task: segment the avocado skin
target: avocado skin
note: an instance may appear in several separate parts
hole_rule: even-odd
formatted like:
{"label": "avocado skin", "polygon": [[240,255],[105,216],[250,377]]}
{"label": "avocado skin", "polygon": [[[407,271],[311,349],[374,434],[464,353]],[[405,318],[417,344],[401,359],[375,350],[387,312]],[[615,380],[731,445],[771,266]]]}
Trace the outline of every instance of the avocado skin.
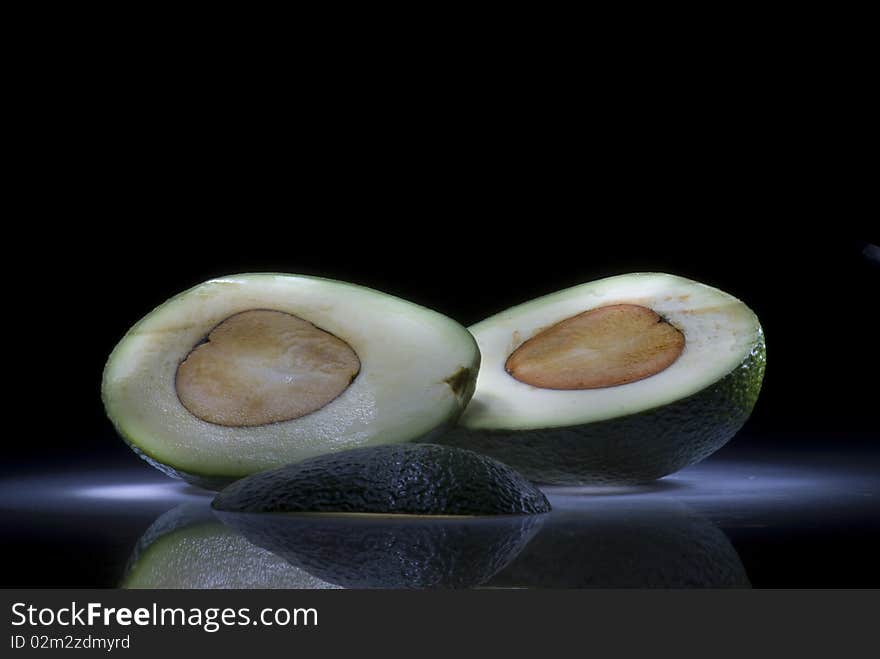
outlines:
{"label": "avocado skin", "polygon": [[373,519],[311,515],[276,515],[218,512],[217,516],[253,544],[268,550],[318,579],[345,588],[396,589],[457,589],[474,587],[484,583],[501,570],[525,547],[541,526],[545,516],[511,516],[478,519],[423,518],[419,519],[387,517]]}
{"label": "avocado skin", "polygon": [[471,449],[502,461],[536,483],[568,485],[643,483],[657,479],[704,459],[727,443],[746,422],[758,398],[766,364],[766,351],[763,333],[759,331],[759,340],[750,353],[738,367],[706,389],[668,405],[639,413],[578,426],[524,430],[489,430],[458,427],[434,441],[439,444]]}
{"label": "avocado skin", "polygon": [[230,512],[318,512],[432,515],[472,515],[535,514],[549,512],[550,505],[543,493],[512,469],[492,459],[470,451],[428,444],[398,444],[362,448],[314,457],[294,464],[250,476],[233,483],[217,495],[212,504],[215,509]]}
{"label": "avocado skin", "polygon": [[571,510],[558,510],[547,517],[540,532],[516,558],[488,582],[488,586],[498,588],[751,588],[749,578],[740,558],[724,532],[705,517],[679,502],[658,501],[634,505],[620,504],[605,505],[601,502],[587,515]]}

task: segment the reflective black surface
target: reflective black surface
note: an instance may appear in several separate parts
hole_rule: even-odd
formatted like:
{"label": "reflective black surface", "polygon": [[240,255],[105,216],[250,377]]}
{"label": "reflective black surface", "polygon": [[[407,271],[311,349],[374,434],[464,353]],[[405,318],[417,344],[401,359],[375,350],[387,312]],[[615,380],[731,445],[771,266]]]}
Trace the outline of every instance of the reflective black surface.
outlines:
{"label": "reflective black surface", "polygon": [[706,461],[648,486],[624,488],[544,488],[555,509],[549,515],[501,519],[455,519],[234,516],[224,520],[209,510],[211,494],[172,480],[134,460],[91,470],[80,469],[9,476],[0,481],[0,513],[4,548],[3,585],[11,587],[111,587],[452,588],[737,587],[878,586],[880,577],[875,561],[880,552],[880,464],[875,450],[737,451],[728,447]]}

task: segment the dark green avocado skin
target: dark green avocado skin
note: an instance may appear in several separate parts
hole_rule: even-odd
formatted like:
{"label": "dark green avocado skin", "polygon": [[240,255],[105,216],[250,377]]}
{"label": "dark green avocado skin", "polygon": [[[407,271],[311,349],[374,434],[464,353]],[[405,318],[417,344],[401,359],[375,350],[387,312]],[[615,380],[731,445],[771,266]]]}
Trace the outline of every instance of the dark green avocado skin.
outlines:
{"label": "dark green avocado skin", "polygon": [[638,483],[652,481],[700,461],[726,444],[746,422],[758,397],[766,365],[766,352],[763,334],[759,333],[760,339],[748,357],[735,369],[714,384],[695,394],[665,406],[640,413],[579,426],[525,430],[481,430],[459,427],[434,440],[438,444],[471,449],[502,461],[536,483],[567,485]]}
{"label": "dark green avocado skin", "polygon": [[525,515],[484,518],[405,518],[388,516],[376,519],[313,515],[284,515],[217,512],[218,517],[254,544],[268,550],[319,579],[346,588],[395,589],[457,589],[474,587],[484,583],[508,564],[522,549],[540,528],[545,516]]}
{"label": "dark green avocado skin", "polygon": [[363,448],[318,456],[287,466],[249,476],[230,485],[216,496],[212,505],[217,510],[232,512],[298,512],[436,515],[478,515],[533,514],[549,512],[550,505],[543,493],[522,476],[505,465],[471,451],[428,444],[398,444]]}

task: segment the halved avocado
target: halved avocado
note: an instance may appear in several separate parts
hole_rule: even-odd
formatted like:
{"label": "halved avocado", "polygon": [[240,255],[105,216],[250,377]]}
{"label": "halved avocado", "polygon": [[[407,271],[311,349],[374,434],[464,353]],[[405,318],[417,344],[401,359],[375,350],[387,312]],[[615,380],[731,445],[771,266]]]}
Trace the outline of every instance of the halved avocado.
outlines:
{"label": "halved avocado", "polygon": [[438,517],[319,515],[232,513],[218,512],[218,518],[244,535],[251,542],[272,552],[324,582],[348,588],[405,589],[448,589],[471,588],[484,583],[511,561],[539,529],[545,516]]}
{"label": "halved avocado", "polygon": [[765,340],[758,318],[745,304],[727,293],[697,282],[667,274],[629,274],[583,284],[513,307],[471,327],[483,356],[474,399],[461,418],[459,428],[433,441],[476,450],[501,460],[534,481],[557,484],[621,483],[651,481],[701,460],[725,444],[744,424],[757,400],[765,368]]}
{"label": "halved avocado", "polygon": [[104,371],[102,391],[106,411],[121,435],[139,455],[164,472],[213,490],[246,475],[318,455],[358,447],[420,439],[456,421],[472,395],[480,358],[473,338],[462,326],[443,315],[392,296],[352,284],[312,277],[278,274],[244,274],[211,280],[170,299],[136,324],[113,350]]}
{"label": "halved avocado", "polygon": [[318,589],[335,587],[293,566],[272,553],[251,543],[242,536],[220,522],[213,514],[208,503],[183,504],[163,514],[151,525],[140,539],[128,563],[121,587],[128,589],[262,589],[270,588],[291,589]]}
{"label": "halved avocado", "polygon": [[470,451],[428,444],[398,444],[363,448],[315,457],[290,465],[246,477],[228,486],[215,497],[212,506],[219,511],[246,513],[320,513],[471,516],[537,514],[550,511],[550,505],[543,493],[514,470],[492,459]]}

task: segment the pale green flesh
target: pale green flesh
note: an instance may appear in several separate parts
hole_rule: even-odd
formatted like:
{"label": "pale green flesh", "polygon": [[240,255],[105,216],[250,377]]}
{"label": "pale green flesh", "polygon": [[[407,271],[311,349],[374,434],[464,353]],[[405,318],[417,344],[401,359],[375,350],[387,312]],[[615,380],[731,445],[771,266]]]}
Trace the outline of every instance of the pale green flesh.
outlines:
{"label": "pale green flesh", "polygon": [[[736,369],[763,340],[757,317],[749,308],[731,295],[703,284],[672,275],[647,273],[613,277],[570,288],[506,310],[471,327],[483,356],[475,396],[459,422],[466,428],[523,430],[575,426],[621,417],[659,408],[692,395],[714,384]],[[505,370],[505,361],[516,348],[542,330],[584,311],[614,304],[636,304],[652,309],[685,334],[686,344],[681,356],[668,368],[643,380],[613,387],[565,391],[537,388],[514,379]]]}
{"label": "pale green flesh", "polygon": [[[143,455],[183,473],[234,478],[324,453],[365,446],[414,440],[456,420],[469,399],[480,358],[472,336],[462,326],[440,314],[392,296],[355,285],[312,277],[270,274],[247,274],[212,280],[174,297],[138,322],[115,348],[105,368],[102,391],[106,410],[121,435]],[[212,424],[193,416],[178,400],[174,382],[177,366],[211,329],[233,314],[252,309],[269,309],[293,314],[342,339],[357,353],[362,368],[350,386],[337,398],[319,410],[293,420],[240,429]]]}

